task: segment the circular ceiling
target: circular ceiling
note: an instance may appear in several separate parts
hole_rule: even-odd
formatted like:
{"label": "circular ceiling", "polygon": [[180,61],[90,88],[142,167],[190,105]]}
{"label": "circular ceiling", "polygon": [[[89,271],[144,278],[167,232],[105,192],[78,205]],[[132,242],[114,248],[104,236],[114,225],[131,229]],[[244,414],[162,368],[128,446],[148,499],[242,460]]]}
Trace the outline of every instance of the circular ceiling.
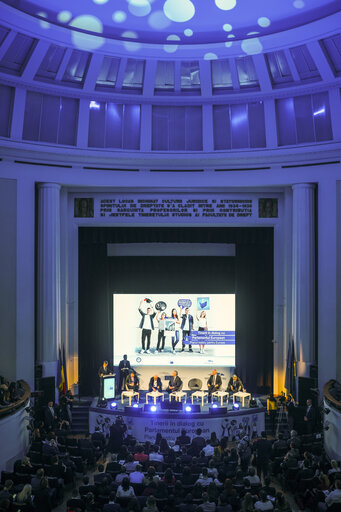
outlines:
{"label": "circular ceiling", "polygon": [[47,29],[50,23],[109,38],[155,44],[203,44],[227,42],[238,39],[242,40],[283,31],[309,23],[338,12],[340,7],[339,0],[256,0],[82,0],[70,2],[70,0],[3,0],[3,2],[17,9],[41,19]]}

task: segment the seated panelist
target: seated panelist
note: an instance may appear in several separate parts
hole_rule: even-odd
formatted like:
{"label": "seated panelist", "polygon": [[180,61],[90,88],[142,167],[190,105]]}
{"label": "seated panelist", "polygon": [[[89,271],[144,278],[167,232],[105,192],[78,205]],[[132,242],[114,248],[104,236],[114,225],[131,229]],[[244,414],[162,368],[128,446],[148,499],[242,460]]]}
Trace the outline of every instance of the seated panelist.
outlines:
{"label": "seated panelist", "polygon": [[170,379],[168,387],[166,390],[169,393],[175,392],[180,390],[182,385],[182,381],[178,375],[178,371],[176,370],[174,370]]}
{"label": "seated panelist", "polygon": [[244,387],[242,382],[240,378],[235,374],[233,374],[229,381],[228,386],[226,391],[233,393],[244,391]]}
{"label": "seated panelist", "polygon": [[161,380],[156,373],[150,380],[149,383],[149,392],[161,392],[162,390],[162,384]]}
{"label": "seated panelist", "polygon": [[217,374],[217,370],[215,368],[212,372],[212,373],[207,382],[208,392],[210,396],[213,392],[214,392],[219,390],[222,384],[222,380],[220,376],[220,375]]}
{"label": "seated panelist", "polygon": [[134,372],[130,372],[126,380],[126,388],[128,391],[132,391],[136,392],[139,391],[139,380],[137,376]]}

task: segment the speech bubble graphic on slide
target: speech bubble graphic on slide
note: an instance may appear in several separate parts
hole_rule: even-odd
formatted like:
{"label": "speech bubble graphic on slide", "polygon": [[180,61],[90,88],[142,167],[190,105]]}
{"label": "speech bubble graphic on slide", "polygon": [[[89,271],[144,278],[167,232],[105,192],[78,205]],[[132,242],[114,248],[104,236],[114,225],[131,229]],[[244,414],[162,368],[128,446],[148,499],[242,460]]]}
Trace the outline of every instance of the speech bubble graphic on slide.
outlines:
{"label": "speech bubble graphic on slide", "polygon": [[192,301],[189,299],[179,299],[177,303],[179,307],[186,308],[190,308],[192,304]]}
{"label": "speech bubble graphic on slide", "polygon": [[210,301],[209,297],[198,297],[197,300],[197,309],[203,311],[210,310]]}
{"label": "speech bubble graphic on slide", "polygon": [[160,301],[156,303],[155,308],[156,310],[161,311],[165,311],[167,307],[167,305],[164,301]]}

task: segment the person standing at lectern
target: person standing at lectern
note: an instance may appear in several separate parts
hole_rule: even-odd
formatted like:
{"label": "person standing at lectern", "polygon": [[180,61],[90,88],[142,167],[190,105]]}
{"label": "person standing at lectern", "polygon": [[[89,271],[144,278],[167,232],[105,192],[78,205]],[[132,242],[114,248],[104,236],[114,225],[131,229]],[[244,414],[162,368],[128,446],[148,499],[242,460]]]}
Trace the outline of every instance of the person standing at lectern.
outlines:
{"label": "person standing at lectern", "polygon": [[[152,307],[148,306],[145,313],[141,308],[144,301],[145,300],[141,300],[139,306],[138,310],[142,317],[139,327],[142,329],[141,340],[142,347],[139,353],[150,353],[150,348],[151,334],[154,329],[154,324],[153,320],[156,314]],[[147,344],[144,343],[147,339]]]}
{"label": "person standing at lectern", "polygon": [[98,371],[98,375],[100,379],[100,387],[99,398],[101,399],[103,398],[104,388],[104,383],[103,379],[106,375],[110,375],[109,367],[108,365],[108,361],[104,360],[102,364]]}
{"label": "person standing at lectern", "polygon": [[124,354],[123,358],[120,362],[118,367],[119,369],[119,379],[118,390],[120,394],[122,392],[121,391],[125,389],[125,381],[128,375],[131,368],[129,360],[127,360],[127,356],[128,355]]}
{"label": "person standing at lectern", "polygon": [[234,393],[242,391],[244,391],[243,383],[242,382],[240,378],[235,374],[233,374],[229,381],[228,386],[226,391]]}

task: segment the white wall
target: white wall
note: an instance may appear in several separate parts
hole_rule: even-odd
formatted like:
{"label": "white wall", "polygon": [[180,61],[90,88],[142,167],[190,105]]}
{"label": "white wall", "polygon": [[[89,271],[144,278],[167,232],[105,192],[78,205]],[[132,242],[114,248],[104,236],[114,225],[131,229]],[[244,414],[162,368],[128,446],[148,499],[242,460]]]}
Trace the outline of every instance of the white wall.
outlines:
{"label": "white wall", "polygon": [[[28,450],[29,442],[29,432],[26,428],[28,424],[28,413],[26,412],[24,407],[23,407],[15,413],[0,420],[0,471],[4,470],[11,471],[13,470],[13,463],[18,459],[23,457]],[[28,405],[29,401],[25,404]]]}
{"label": "white wall", "polygon": [[324,443],[327,454],[330,458],[340,461],[341,459],[341,412],[340,412],[333,408],[324,400],[324,407],[330,410],[330,412],[324,415],[324,426],[328,425],[328,430],[324,430]]}
{"label": "white wall", "polygon": [[16,223],[17,221],[17,181],[14,179],[4,179],[0,178],[0,281],[0,355],[0,374],[11,380],[16,380],[16,273],[17,235]]}

